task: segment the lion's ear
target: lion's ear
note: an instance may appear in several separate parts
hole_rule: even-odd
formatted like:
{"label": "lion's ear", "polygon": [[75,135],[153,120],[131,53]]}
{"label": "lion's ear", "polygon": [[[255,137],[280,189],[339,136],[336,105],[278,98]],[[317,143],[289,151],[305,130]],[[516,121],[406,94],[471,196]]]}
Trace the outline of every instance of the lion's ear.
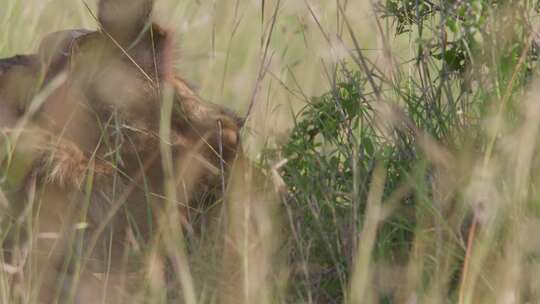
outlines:
{"label": "lion's ear", "polygon": [[124,46],[132,42],[144,29],[149,20],[153,8],[154,0],[100,0],[98,17],[104,31],[105,31]]}

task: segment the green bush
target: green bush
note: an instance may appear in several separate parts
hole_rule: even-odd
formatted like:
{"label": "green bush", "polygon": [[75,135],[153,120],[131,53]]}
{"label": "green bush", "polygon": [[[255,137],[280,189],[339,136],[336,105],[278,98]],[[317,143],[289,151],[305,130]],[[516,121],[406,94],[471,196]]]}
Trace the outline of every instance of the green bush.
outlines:
{"label": "green bush", "polygon": [[[380,225],[372,254],[373,262],[405,265],[411,256],[414,239],[419,237],[419,222],[426,214],[429,222],[445,216],[437,206],[434,196],[433,180],[437,170],[436,162],[426,149],[426,137],[433,146],[441,145],[450,151],[463,151],[472,146],[474,153],[485,153],[495,139],[483,122],[498,111],[510,126],[521,120],[516,109],[520,95],[529,83],[538,59],[538,48],[532,36],[530,19],[535,7],[512,1],[485,1],[441,2],[388,0],[378,11],[393,27],[396,37],[382,37],[387,39],[405,37],[411,42],[416,55],[402,62],[393,62],[389,72],[384,72],[371,58],[365,57],[359,45],[351,53],[351,63],[343,63],[337,68],[328,93],[312,99],[295,117],[296,124],[286,144],[280,149],[272,151],[271,157],[288,159],[282,173],[288,189],[287,205],[291,219],[290,256],[293,267],[291,299],[321,303],[340,303],[345,299],[358,243],[362,242],[361,228],[364,222],[366,204],[374,168],[382,164],[386,171],[382,206],[395,209]],[[458,248],[451,267],[447,293],[455,296],[465,251]],[[452,226],[455,243],[467,243],[462,230],[470,225],[469,208],[457,207],[459,221]],[[439,261],[427,261],[424,273],[426,287]],[[390,303],[396,298],[393,291],[379,291],[380,301]],[[461,202],[463,193],[461,189],[452,194],[452,201]],[[355,42],[354,29],[350,29],[351,38]],[[382,53],[390,54],[392,50],[386,49]],[[389,205],[397,198],[396,206]]]}

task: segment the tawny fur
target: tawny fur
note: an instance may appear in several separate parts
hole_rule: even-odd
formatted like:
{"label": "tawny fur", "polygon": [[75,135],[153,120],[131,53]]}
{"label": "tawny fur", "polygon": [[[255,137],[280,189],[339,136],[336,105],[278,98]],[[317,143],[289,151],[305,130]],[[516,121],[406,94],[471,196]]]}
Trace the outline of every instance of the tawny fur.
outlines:
{"label": "tawny fur", "polygon": [[[10,191],[22,193],[15,196],[27,200],[28,189],[40,188],[38,221],[42,230],[58,232],[63,240],[73,233],[69,227],[76,224],[81,215],[79,204],[89,199],[88,232],[98,229],[118,198],[125,199],[125,209],[134,220],[140,237],[150,239],[155,228],[148,225],[148,205],[158,210],[163,204],[165,178],[159,148],[164,140],[170,145],[177,172],[183,172],[184,176],[178,176],[178,196],[183,202],[182,212],[186,219],[190,209],[199,207],[195,202],[199,192],[215,189],[219,192],[229,166],[239,152],[239,132],[242,121],[230,111],[202,100],[174,70],[175,44],[172,33],[149,21],[153,0],[101,0],[99,17],[103,27],[101,31],[78,29],[54,33],[44,38],[37,54],[0,59],[0,128],[20,127],[21,118],[26,117],[36,95],[45,90],[61,75],[67,75],[67,79],[49,95],[43,104],[24,127],[38,128],[45,135],[41,147],[33,152],[23,184],[14,186]],[[54,286],[55,274],[64,264],[64,257],[71,249],[62,241],[52,245],[43,240],[38,240],[44,252],[55,252],[48,257],[38,256],[38,260],[47,265],[42,272],[53,277],[41,288],[46,292]],[[100,244],[116,248],[112,254],[120,259],[127,239],[132,236],[125,215],[117,214],[107,225],[107,231],[114,231],[114,238],[104,239]],[[171,127],[171,139],[159,139],[163,90],[168,87],[172,89],[174,105]],[[131,4],[136,9],[126,10],[120,19],[115,19],[112,10],[117,10]],[[90,178],[93,183],[92,193],[85,193]],[[43,302],[54,301],[54,295],[44,295]],[[6,158],[0,158],[0,166],[7,166]],[[97,260],[103,257],[98,254],[93,257]]]}

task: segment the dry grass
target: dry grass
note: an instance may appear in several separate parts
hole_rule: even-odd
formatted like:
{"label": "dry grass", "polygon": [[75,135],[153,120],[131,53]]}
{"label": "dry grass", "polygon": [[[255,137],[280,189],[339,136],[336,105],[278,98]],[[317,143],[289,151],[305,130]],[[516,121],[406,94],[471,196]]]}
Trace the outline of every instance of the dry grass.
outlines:
{"label": "dry grass", "polygon": [[[159,0],[154,18],[175,32],[178,49],[177,69],[182,77],[194,84],[199,95],[249,118],[242,131],[243,154],[233,166],[226,186],[203,213],[194,210],[186,224],[176,205],[182,194],[190,193],[196,180],[183,179],[184,190],[177,192],[174,175],[189,176],[197,155],[175,160],[169,143],[161,140],[159,150],[165,174],[164,208],[158,213],[159,237],[147,243],[129,233],[120,265],[108,265],[110,271],[90,273],[82,271],[89,263],[85,251],[69,272],[83,288],[62,290],[70,303],[119,303],[120,299],[136,303],[477,303],[537,303],[540,299],[540,243],[536,234],[540,232],[538,139],[540,130],[539,83],[535,70],[525,82],[522,69],[529,64],[529,49],[536,43],[535,12],[525,9],[530,27],[508,71],[491,72],[490,68],[504,64],[486,55],[459,76],[471,83],[470,91],[485,89],[477,95],[460,92],[460,81],[430,79],[430,74],[443,68],[429,55],[417,57],[419,36],[427,42],[443,35],[433,28],[441,21],[435,16],[425,28],[414,27],[408,37],[397,36],[393,23],[379,16],[377,4],[367,1],[193,0],[187,1]],[[0,14],[0,47],[1,57],[35,51],[42,37],[52,31],[73,28],[98,28],[89,10],[96,10],[96,3],[66,0],[6,0]],[[0,303],[38,303],[40,282],[57,277],[36,277],[34,265],[44,262],[21,247],[8,254],[16,261],[28,261],[25,267],[5,261],[0,277]],[[359,70],[360,80],[351,76],[349,84],[361,86],[358,104],[366,105],[358,115],[338,107],[337,115],[360,117],[358,125],[335,123],[326,115],[335,109],[316,108],[312,117],[308,109],[318,102],[311,97],[328,93],[330,102],[339,100],[338,70]],[[2,237],[15,234],[15,239],[57,239],[55,233],[37,233],[30,220],[0,233]],[[87,178],[77,183],[90,194],[97,187],[122,187],[114,181],[106,185],[92,182],[99,165],[91,161]],[[170,138],[171,100],[164,98],[159,132],[160,138]],[[0,191],[0,224],[5,221],[14,198]],[[23,139],[14,153],[2,156],[25,162],[24,152],[33,148]],[[503,50],[513,33],[485,34]],[[310,175],[314,163],[316,170],[333,170],[333,180],[344,185],[324,184],[325,172]],[[301,133],[301,119],[312,120],[322,129],[307,133]],[[121,208],[127,197],[122,195],[102,217],[108,219]],[[488,16],[492,23],[511,14],[502,7]],[[313,157],[293,143],[315,142]],[[85,228],[83,220],[73,223],[73,243]],[[468,96],[465,102],[446,107],[458,93]],[[339,153],[335,168],[323,162],[334,153]],[[93,248],[100,245],[97,237],[83,240]],[[55,214],[70,211],[42,206]],[[31,201],[41,194],[30,186]],[[60,189],[51,198],[66,199]],[[16,173],[2,182],[18,181]],[[487,54],[494,46],[483,41]],[[34,103],[44,102],[43,95],[36,96]],[[448,32],[448,41],[460,35]],[[108,233],[104,223],[98,230]],[[290,129],[298,131],[289,139]],[[147,189],[140,195],[151,196]],[[21,133],[14,137],[30,138]],[[27,215],[37,211],[22,210]]]}

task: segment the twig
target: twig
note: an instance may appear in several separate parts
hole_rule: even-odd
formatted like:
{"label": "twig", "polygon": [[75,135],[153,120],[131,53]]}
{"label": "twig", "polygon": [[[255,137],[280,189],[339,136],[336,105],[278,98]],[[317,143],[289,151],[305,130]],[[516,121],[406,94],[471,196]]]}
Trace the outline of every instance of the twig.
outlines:
{"label": "twig", "polygon": [[[257,78],[256,83],[251,96],[250,101],[245,117],[246,123],[252,112],[261,83],[264,78],[267,71],[272,60],[273,53],[267,61],[268,55],[269,45],[272,37],[276,22],[279,9],[281,4],[281,0],[279,0],[275,8],[269,33],[267,37],[262,58],[260,64]],[[248,124],[244,123],[243,127]]]}
{"label": "twig", "polygon": [[476,232],[477,226],[477,220],[474,216],[471,228],[468,235],[466,253],[463,266],[460,286],[459,293],[459,299],[458,304],[463,304],[464,302],[465,290],[465,286],[469,269],[473,243]]}

